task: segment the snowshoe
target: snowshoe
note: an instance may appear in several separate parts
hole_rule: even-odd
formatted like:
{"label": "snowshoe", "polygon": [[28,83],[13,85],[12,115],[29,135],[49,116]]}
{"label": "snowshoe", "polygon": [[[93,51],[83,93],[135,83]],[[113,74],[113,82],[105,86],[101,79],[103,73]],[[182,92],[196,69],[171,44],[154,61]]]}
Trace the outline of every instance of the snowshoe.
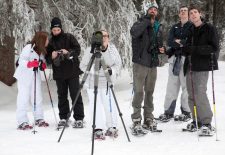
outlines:
{"label": "snowshoe", "polygon": [[178,121],[185,122],[189,121],[191,118],[190,114],[184,115],[186,114],[181,114],[179,115],[175,115],[174,117],[174,121]]}
{"label": "snowshoe", "polygon": [[95,129],[94,135],[94,139],[97,140],[105,140],[105,135],[104,135],[102,130],[97,129],[96,131]]}
{"label": "snowshoe", "polygon": [[118,136],[118,129],[114,128],[116,127],[111,127],[109,128],[108,128],[105,134],[105,136],[110,136],[108,137],[117,138]]}
{"label": "snowshoe", "polygon": [[155,118],[155,120],[159,120],[160,122],[164,122],[164,123],[168,122],[173,118],[173,114],[162,114],[158,117],[160,118]]}
{"label": "snowshoe", "polygon": [[69,127],[69,123],[67,121],[67,124],[65,119],[61,119],[58,124],[57,127],[58,130],[63,128],[64,126]]}
{"label": "snowshoe", "polygon": [[189,132],[193,132],[197,131],[196,124],[194,120],[193,122],[192,122],[188,124],[187,123],[187,127],[182,129],[182,131],[184,131],[185,133],[185,131]]}
{"label": "snowshoe", "polygon": [[17,129],[20,130],[30,130],[34,128],[26,122],[23,122],[23,123],[19,125]]}
{"label": "snowshoe", "polygon": [[153,119],[148,118],[148,119],[145,120],[143,126],[142,125],[143,128],[152,132],[162,132],[162,130],[158,130],[157,128],[157,124],[155,120]]}
{"label": "snowshoe", "polygon": [[50,125],[42,119],[39,119],[35,121],[35,125],[39,127],[48,127]]}
{"label": "snowshoe", "polygon": [[83,120],[76,120],[78,121],[74,121],[74,123],[72,125],[73,128],[83,128],[84,126],[84,124]]}
{"label": "snowshoe", "polygon": [[209,124],[208,125],[204,125],[200,128],[199,133],[198,131],[199,136],[213,136],[215,132],[215,128],[213,127]]}
{"label": "snowshoe", "polygon": [[142,136],[143,136],[147,134],[148,132],[148,130],[147,130],[142,127],[140,122],[134,122],[133,126],[129,129],[131,129],[131,134],[135,136],[139,136],[137,137]]}

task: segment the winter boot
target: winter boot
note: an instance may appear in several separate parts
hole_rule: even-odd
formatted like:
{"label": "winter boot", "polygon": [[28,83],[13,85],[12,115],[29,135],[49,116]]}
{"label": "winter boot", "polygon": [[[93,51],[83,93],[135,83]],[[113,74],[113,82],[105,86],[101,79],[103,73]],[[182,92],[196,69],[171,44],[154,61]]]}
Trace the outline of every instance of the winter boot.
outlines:
{"label": "winter boot", "polygon": [[144,129],[141,125],[141,121],[134,121],[132,126],[131,129],[132,135],[138,136],[142,136],[148,133],[148,131]]}
{"label": "winter boot", "polygon": [[202,126],[199,131],[199,136],[213,136],[215,132],[215,128],[210,125],[212,124],[206,124],[202,125]]}
{"label": "winter boot", "polygon": [[99,140],[105,140],[105,135],[103,133],[102,129],[95,129],[94,134],[94,139]]}
{"label": "winter boot", "polygon": [[161,114],[158,119],[159,121],[164,122],[168,122],[173,118],[173,114],[169,114],[163,113],[165,114]]}
{"label": "winter boot", "polygon": [[66,120],[65,119],[61,119],[58,124],[58,127],[56,128],[60,129],[64,127],[64,126],[69,127],[69,125],[68,121],[66,125]]}
{"label": "winter boot", "polygon": [[191,118],[191,117],[190,113],[186,113],[188,114],[182,114],[174,116],[174,121],[179,121],[186,122],[190,120]]}
{"label": "winter boot", "polygon": [[48,127],[50,125],[42,119],[39,119],[35,121],[35,125],[39,127]]}
{"label": "winter boot", "polygon": [[73,128],[83,128],[84,126],[84,124],[83,120],[76,120],[78,121],[75,120],[73,124],[72,123]]}
{"label": "winter boot", "polygon": [[188,131],[193,132],[197,131],[196,122],[194,121],[190,122],[192,123],[187,124],[187,125],[186,129],[183,129],[183,131]]}
{"label": "winter boot", "polygon": [[118,136],[118,129],[115,128],[117,127],[111,127],[109,128],[108,128],[105,134],[105,136],[110,136],[108,137],[117,138]]}
{"label": "winter boot", "polygon": [[20,130],[29,130],[33,128],[33,127],[26,122],[23,122],[23,123],[19,125],[17,129]]}
{"label": "winter boot", "polygon": [[144,120],[143,128],[151,131],[156,131],[157,129],[157,124],[155,120],[150,118],[148,118]]}

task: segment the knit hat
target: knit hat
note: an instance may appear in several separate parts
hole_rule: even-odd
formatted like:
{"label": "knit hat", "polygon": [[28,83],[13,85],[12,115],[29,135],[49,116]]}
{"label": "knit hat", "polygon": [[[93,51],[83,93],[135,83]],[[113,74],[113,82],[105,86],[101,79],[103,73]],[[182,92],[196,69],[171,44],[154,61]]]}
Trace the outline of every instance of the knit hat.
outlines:
{"label": "knit hat", "polygon": [[147,12],[150,8],[155,7],[157,10],[158,8],[158,6],[155,0],[150,0],[152,1],[147,2],[144,6],[145,13],[147,13]]}
{"label": "knit hat", "polygon": [[51,22],[51,27],[49,28],[53,29],[55,27],[61,28],[62,30],[62,26],[61,21],[58,17],[54,17]]}

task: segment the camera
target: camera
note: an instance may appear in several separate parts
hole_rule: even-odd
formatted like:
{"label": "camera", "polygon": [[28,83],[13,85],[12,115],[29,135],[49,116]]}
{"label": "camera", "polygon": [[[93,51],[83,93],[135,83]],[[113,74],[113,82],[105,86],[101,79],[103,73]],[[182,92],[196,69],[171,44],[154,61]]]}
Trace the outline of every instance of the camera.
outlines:
{"label": "camera", "polygon": [[95,53],[94,52],[95,49],[100,50],[100,49],[103,45],[103,33],[101,31],[97,31],[93,33],[91,41],[91,53]]}
{"label": "camera", "polygon": [[65,59],[70,60],[71,58],[70,59],[70,54],[69,53],[65,55],[64,55],[62,50],[58,50],[56,51],[58,54],[58,56],[54,59],[53,64],[54,62],[55,66],[60,66],[61,61],[64,61]]}

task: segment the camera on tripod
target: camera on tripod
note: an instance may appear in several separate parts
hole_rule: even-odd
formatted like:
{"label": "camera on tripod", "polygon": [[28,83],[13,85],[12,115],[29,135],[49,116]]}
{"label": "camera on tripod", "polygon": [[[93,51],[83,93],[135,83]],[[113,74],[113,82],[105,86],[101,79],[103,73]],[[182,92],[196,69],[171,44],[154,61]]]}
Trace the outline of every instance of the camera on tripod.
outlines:
{"label": "camera on tripod", "polygon": [[103,47],[103,33],[101,31],[97,31],[93,33],[91,41],[91,52],[89,53],[94,53],[95,49],[98,50],[102,49],[100,48]]}

